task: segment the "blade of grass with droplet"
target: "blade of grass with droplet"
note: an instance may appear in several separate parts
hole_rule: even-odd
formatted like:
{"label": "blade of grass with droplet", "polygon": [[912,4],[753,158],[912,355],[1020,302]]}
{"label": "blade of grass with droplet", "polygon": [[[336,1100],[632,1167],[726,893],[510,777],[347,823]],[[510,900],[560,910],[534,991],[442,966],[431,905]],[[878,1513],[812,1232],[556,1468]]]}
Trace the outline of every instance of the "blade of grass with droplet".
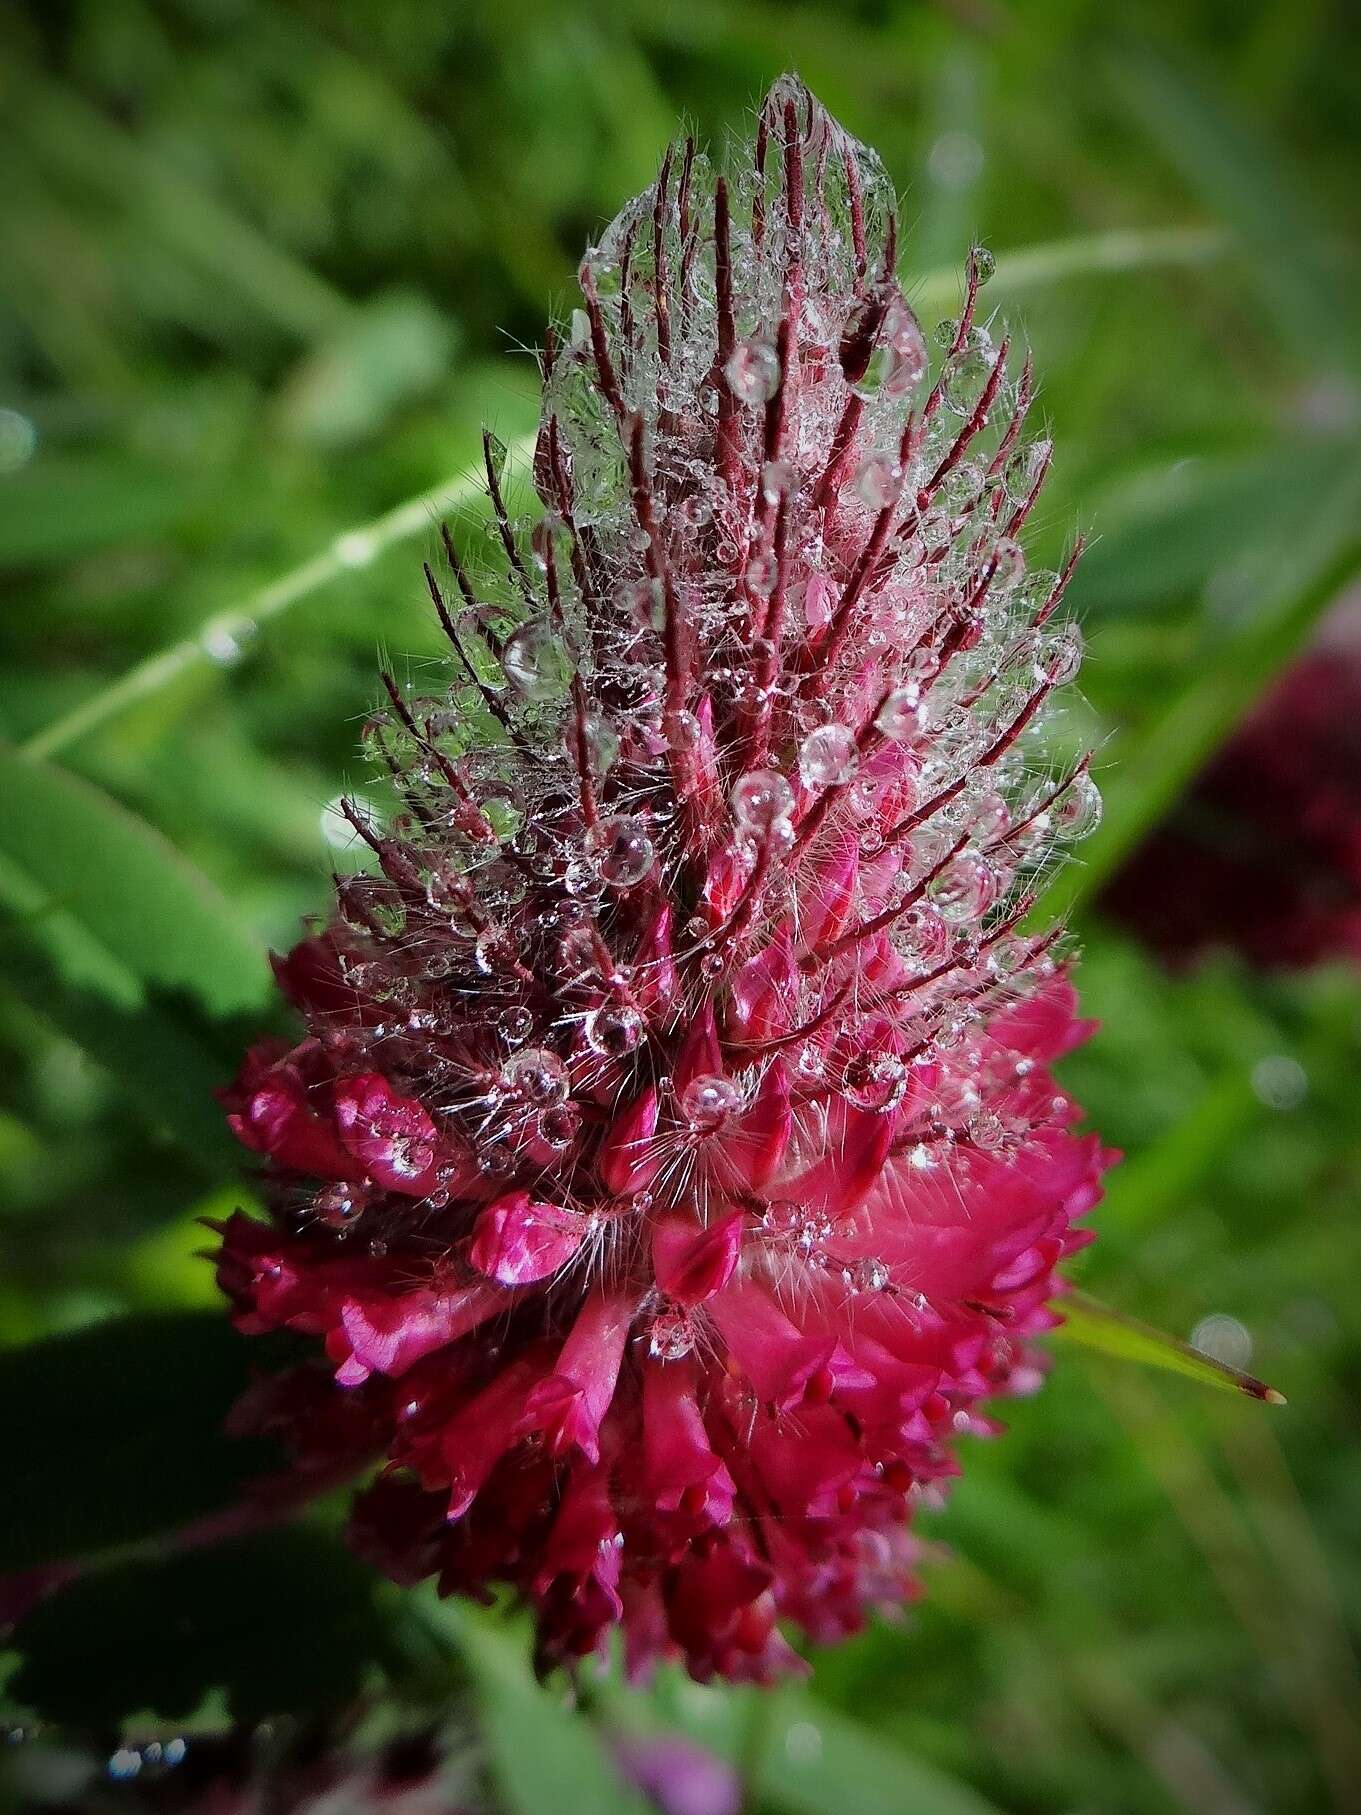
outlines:
{"label": "blade of grass with droplet", "polygon": [[[480,460],[450,478],[409,499],[377,519],[336,536],[329,546],[242,600],[240,604],[208,618],[196,634],[156,652],[38,733],[23,746],[25,756],[49,757],[69,747],[137,701],[167,685],[192,668],[212,665],[214,647],[256,630],[347,573],[370,566],[393,545],[430,531],[441,515],[461,509],[479,495],[486,482]],[[513,470],[521,473],[534,444],[532,436],[521,436],[510,447]]]}
{"label": "blade of grass with droplet", "polygon": [[1119,1359],[1133,1361],[1180,1375],[1214,1388],[1239,1394],[1270,1404],[1285,1404],[1281,1393],[1249,1374],[1218,1361],[1163,1332],[1078,1291],[1070,1289],[1058,1303],[1065,1322],[1054,1332],[1059,1338]]}

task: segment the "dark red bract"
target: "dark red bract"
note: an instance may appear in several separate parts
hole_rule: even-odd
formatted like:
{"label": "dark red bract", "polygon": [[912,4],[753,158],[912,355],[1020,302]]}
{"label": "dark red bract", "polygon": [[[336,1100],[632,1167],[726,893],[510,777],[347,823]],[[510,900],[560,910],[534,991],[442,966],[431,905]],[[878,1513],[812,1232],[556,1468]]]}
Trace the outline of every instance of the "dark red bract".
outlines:
{"label": "dark red bract", "polygon": [[[1032,383],[978,315],[988,260],[976,253],[933,380],[923,335],[896,282],[893,196],[879,167],[795,82],[780,82],[762,107],[754,151],[729,184],[685,144],[582,265],[584,307],[544,358],[544,407],[533,471],[544,514],[528,537],[506,515],[501,451],[487,442],[497,567],[467,567],[447,542],[451,597],[427,574],[456,662],[450,689],[421,699],[393,682],[368,735],[397,790],[393,817],[350,811],[373,868],[339,879],[336,919],[277,966],[308,1033],[295,1049],[258,1048],[226,1098],[233,1128],[268,1163],[270,1222],[234,1217],[224,1228],[219,1272],[242,1328],[315,1334],[352,1406],[355,1454],[378,1444],[388,1464],[354,1509],[353,1541],[394,1577],[479,1596],[508,1583],[536,1607],[543,1661],[580,1658],[621,1625],[632,1664],[680,1654],[695,1675],[766,1680],[795,1661],[779,1620],[831,1641],[912,1592],[912,1506],[955,1472],[954,1439],[989,1430],[980,1402],[1039,1382],[1026,1339],[1055,1321],[1046,1306],[1108,1159],[1049,1069],[1085,1033],[1052,933],[1026,930],[1038,879],[1100,810],[1085,762],[1056,768],[1040,730],[1051,694],[1076,671],[1081,641],[1055,614],[1070,574],[1028,573],[1018,540],[1050,451],[1022,436]],[[296,1436],[319,1479],[337,1459],[305,1413]]]}

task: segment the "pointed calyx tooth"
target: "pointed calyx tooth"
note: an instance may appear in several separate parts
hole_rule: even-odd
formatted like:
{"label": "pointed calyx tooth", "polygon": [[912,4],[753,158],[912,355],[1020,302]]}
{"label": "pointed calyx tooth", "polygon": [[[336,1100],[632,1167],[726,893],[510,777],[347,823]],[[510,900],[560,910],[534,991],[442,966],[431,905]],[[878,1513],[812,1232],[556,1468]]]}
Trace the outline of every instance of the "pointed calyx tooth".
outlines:
{"label": "pointed calyx tooth", "polygon": [[484,439],[490,532],[475,552],[447,529],[424,580],[450,656],[435,685],[389,675],[364,740],[391,790],[388,804],[341,807],[366,863],[338,880],[334,919],[276,967],[306,1036],[256,1048],[225,1097],[233,1131],[266,1161],[270,1219],[225,1224],[219,1274],[244,1330],[287,1327],[321,1338],[325,1368],[279,1382],[267,1415],[321,1480],[385,1457],[354,1513],[354,1543],[397,1578],[480,1595],[504,1583],[535,1607],[542,1663],[580,1660],[621,1624],[634,1665],[679,1652],[696,1676],[767,1680],[795,1662],[778,1621],[828,1641],[911,1593],[913,1490],[943,1483],[983,1397],[1038,1384],[1027,1348],[1109,1161],[1048,1069],[1085,1032],[1052,930],[1026,924],[1057,855],[1096,825],[1101,803],[1086,760],[1055,762],[1044,720],[1083,652],[1061,609],[1078,550],[1054,573],[1029,568],[1023,539],[1052,455],[1028,430],[1033,373],[980,300],[991,262],[975,249],[951,320],[922,324],[900,279],[896,199],[882,165],[787,76],[721,173],[686,139],[584,256],[580,305],[545,347],[532,520],[518,520],[505,447]]}

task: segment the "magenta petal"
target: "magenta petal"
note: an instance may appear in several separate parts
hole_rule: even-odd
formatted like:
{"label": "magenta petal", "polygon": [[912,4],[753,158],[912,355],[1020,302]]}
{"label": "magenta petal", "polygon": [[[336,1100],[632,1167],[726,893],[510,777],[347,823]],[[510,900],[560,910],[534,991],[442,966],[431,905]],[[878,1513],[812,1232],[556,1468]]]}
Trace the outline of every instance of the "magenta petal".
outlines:
{"label": "magenta petal", "polygon": [[439,1137],[433,1121],[419,1102],[396,1094],[382,1076],[375,1073],[343,1078],[335,1086],[335,1112],[343,1143],[376,1182],[404,1195],[421,1196],[433,1188]]}
{"label": "magenta petal", "polygon": [[654,1226],[652,1248],[653,1266],[658,1285],[664,1293],[689,1309],[709,1298],[727,1283],[737,1264],[742,1238],[743,1212],[734,1211],[706,1227],[698,1226],[685,1217],[673,1216],[660,1219]]}
{"label": "magenta petal", "polygon": [[658,1092],[650,1085],[610,1127],[601,1143],[596,1162],[597,1174],[606,1191],[617,1197],[633,1196],[646,1190],[660,1168],[662,1157],[655,1139],[659,1110]]}
{"label": "magenta petal", "polygon": [[575,1256],[586,1234],[587,1222],[581,1215],[558,1206],[531,1201],[528,1191],[506,1195],[487,1207],[477,1220],[469,1253],[470,1262],[479,1272],[508,1286],[522,1286],[551,1276]]}

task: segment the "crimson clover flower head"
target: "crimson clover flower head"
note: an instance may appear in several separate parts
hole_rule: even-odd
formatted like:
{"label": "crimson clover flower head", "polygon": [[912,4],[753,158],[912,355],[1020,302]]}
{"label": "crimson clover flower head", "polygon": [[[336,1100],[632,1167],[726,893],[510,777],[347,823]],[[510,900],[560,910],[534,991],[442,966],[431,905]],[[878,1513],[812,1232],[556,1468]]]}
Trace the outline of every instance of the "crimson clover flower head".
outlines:
{"label": "crimson clover flower head", "polygon": [[495,563],[466,566],[446,536],[447,577],[426,576],[451,649],[449,685],[421,698],[392,680],[370,736],[398,797],[390,821],[347,809],[375,865],[338,880],[336,917],[277,966],[307,1037],[252,1052],[227,1099],[232,1128],[269,1162],[272,1219],[225,1225],[219,1271],[244,1331],[287,1326],[319,1337],[348,1417],[319,1420],[315,1382],[295,1400],[303,1461],[323,1467],[328,1434],[386,1459],[354,1510],[354,1542],[397,1578],[479,1596],[504,1583],[534,1605],[543,1663],[592,1654],[618,1625],[634,1667],[678,1654],[696,1676],[766,1680],[798,1662],[780,1622],[831,1641],[912,1593],[912,1509],[955,1472],[954,1438],[990,1429],[979,1402],[1039,1383],[1026,1338],[1055,1321],[1046,1307],[1108,1158],[1048,1069],[1084,1032],[1053,932],[1027,928],[1039,877],[1100,812],[1086,762],[1056,771],[1038,733],[1051,697],[1078,668],[1079,634],[1057,612],[1070,573],[1031,573],[1018,541],[1051,455],[1023,431],[1033,383],[979,310],[990,261],[977,251],[934,358],[897,281],[894,197],[879,162],[788,77],[761,106],[754,143],[725,178],[687,141],[585,257],[571,329],[547,347],[533,478],[543,512],[528,531],[506,512],[501,449],[486,442]]}

